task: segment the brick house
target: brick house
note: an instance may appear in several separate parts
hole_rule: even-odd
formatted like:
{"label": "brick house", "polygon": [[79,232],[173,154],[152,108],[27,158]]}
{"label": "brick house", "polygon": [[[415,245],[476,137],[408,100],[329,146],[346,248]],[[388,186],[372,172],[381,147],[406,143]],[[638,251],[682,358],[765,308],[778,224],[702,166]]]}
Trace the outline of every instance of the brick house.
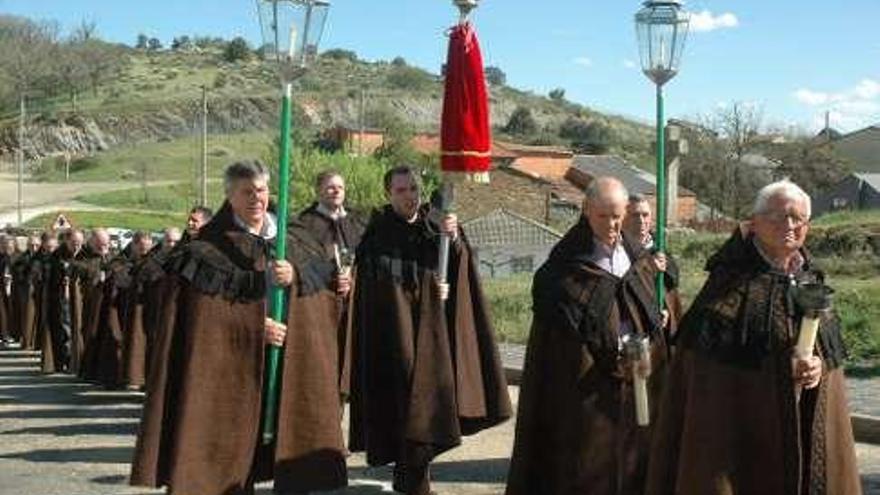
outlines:
{"label": "brick house", "polygon": [[380,129],[375,129],[365,128],[362,132],[361,129],[347,126],[340,125],[327,129],[324,133],[323,137],[326,142],[330,143],[340,150],[353,155],[371,155],[384,144],[384,132]]}

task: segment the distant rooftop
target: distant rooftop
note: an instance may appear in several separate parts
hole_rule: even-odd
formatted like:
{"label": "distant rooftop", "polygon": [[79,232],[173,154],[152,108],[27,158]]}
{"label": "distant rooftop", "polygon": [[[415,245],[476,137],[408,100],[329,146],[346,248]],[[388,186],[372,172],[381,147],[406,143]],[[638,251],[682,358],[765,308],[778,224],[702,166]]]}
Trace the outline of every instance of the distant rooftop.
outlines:
{"label": "distant rooftop", "polygon": [[[621,181],[630,193],[654,196],[656,188],[656,177],[652,174],[629,164],[618,155],[579,155],[574,158],[572,167],[566,177],[573,183],[583,188],[593,179],[597,177],[608,176],[614,177]],[[693,192],[679,186],[679,196],[696,196]]]}
{"label": "distant rooftop", "polygon": [[563,235],[544,224],[504,209],[497,209],[481,217],[463,223],[462,227],[473,245],[479,247],[538,246],[555,244]]}

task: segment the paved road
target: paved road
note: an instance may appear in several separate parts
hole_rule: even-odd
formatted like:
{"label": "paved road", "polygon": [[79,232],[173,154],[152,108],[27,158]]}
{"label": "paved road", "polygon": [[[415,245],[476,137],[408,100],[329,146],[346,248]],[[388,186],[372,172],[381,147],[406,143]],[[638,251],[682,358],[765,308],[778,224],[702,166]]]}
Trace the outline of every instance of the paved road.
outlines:
{"label": "paved road", "polygon": [[[128,487],[126,481],[142,397],[132,392],[108,392],[63,375],[41,376],[36,354],[17,351],[0,351],[0,495],[152,495],[160,491]],[[468,439],[464,446],[440,457],[433,470],[436,490],[442,495],[497,495],[502,493],[513,435],[513,421]],[[386,469],[365,470],[362,456],[353,456],[350,461],[352,486],[334,495],[375,495],[390,492],[390,472]],[[880,447],[859,445],[859,456],[868,494],[880,495]],[[260,495],[269,495],[271,490],[261,486]],[[512,387],[511,392],[515,401],[518,389]]]}
{"label": "paved road", "polygon": [[[82,195],[142,187],[138,182],[116,182],[97,182],[41,183],[25,182],[23,186],[23,221],[27,221],[32,218],[42,214],[62,210],[81,210],[95,211],[107,209],[99,206],[76,202],[75,198]],[[0,173],[0,226],[17,223],[17,176],[7,173]],[[152,186],[158,186],[175,184],[180,181],[156,181],[148,184]]]}

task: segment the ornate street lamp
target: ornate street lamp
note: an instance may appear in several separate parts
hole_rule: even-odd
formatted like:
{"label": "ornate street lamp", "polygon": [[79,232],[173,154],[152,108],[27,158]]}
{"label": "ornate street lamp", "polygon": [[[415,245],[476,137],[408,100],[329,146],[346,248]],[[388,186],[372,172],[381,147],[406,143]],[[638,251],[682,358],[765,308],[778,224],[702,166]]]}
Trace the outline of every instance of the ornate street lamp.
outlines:
{"label": "ornate street lamp", "polygon": [[[656,188],[656,233],[655,246],[658,252],[666,252],[667,192],[665,154],[665,124],[662,87],[677,74],[688,31],[689,15],[684,9],[680,0],[650,0],[643,3],[643,7],[635,16],[636,29],[638,39],[641,65],[643,72],[656,86],[657,121],[656,126],[656,167],[657,173]],[[664,309],[664,282],[662,272],[657,275],[656,290],[659,308]]]}
{"label": "ornate street lamp", "polygon": [[[282,100],[277,213],[278,234],[276,238],[276,260],[286,260],[286,230],[288,214],[291,140],[291,102],[293,81],[302,76],[317,56],[319,42],[321,38],[330,4],[327,0],[256,0],[260,21],[266,57],[276,63],[282,86]],[[268,445],[275,437],[278,393],[278,370],[282,348],[269,345],[266,362],[266,379],[262,439]],[[286,307],[283,287],[273,287],[270,302],[271,318],[278,322],[284,322],[286,315]]]}

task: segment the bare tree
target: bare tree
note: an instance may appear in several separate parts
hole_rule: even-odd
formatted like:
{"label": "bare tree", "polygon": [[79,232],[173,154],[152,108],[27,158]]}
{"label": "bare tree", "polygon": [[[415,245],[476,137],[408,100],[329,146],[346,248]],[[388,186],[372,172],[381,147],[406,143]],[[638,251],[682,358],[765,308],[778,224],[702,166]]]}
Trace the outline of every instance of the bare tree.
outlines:
{"label": "bare tree", "polygon": [[97,37],[97,25],[94,21],[88,20],[82,20],[73,33],[72,38],[73,41],[87,42]]}
{"label": "bare tree", "polygon": [[124,66],[125,60],[124,55],[119,47],[110,44],[96,39],[92,39],[81,43],[80,48],[82,65],[87,75],[93,93],[97,95],[100,84],[120,70]]}
{"label": "bare tree", "polygon": [[71,40],[63,44],[60,48],[60,56],[56,58],[55,72],[60,85],[69,96],[73,112],[78,112],[78,97],[82,90],[87,86],[89,79],[87,68],[84,59],[85,44]]}
{"label": "bare tree", "polygon": [[5,47],[0,53],[0,72],[5,80],[9,81],[15,95],[23,95],[33,90],[37,82],[48,77],[51,73],[52,51],[57,38],[58,28],[56,24],[46,22],[38,23],[25,19],[9,16],[0,16],[0,46]]}
{"label": "bare tree", "polygon": [[747,213],[752,198],[759,188],[773,178],[773,171],[768,168],[774,163],[765,153],[764,142],[761,133],[762,111],[758,106],[737,102],[719,109],[716,113],[698,118],[698,122],[685,129],[687,139],[691,149],[688,155],[683,157],[681,173],[682,185],[696,192],[701,199],[715,209],[740,219]]}

